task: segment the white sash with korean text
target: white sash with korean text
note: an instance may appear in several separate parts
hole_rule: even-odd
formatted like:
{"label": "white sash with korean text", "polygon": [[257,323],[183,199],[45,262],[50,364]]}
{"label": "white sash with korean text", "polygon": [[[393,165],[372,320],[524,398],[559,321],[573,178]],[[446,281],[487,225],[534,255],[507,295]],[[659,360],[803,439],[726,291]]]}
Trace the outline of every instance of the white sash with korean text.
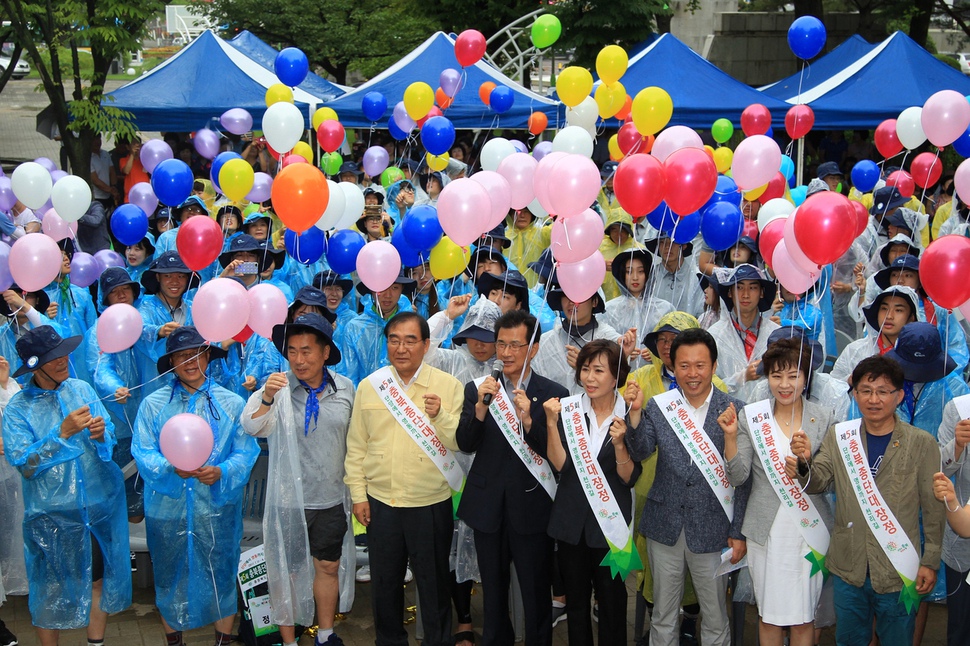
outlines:
{"label": "white sash with korean text", "polygon": [[464,475],[453,453],[444,446],[436,435],[434,427],[422,411],[406,394],[389,367],[384,367],[369,375],[368,379],[382,402],[395,420],[406,432],[435,465],[445,478],[452,490],[461,491]]}
{"label": "white sash with korean text", "polygon": [[697,423],[686,407],[686,401],[680,390],[669,390],[654,397],[664,417],[716,496],[729,521],[733,521],[733,513],[734,487],[730,485],[727,477],[724,458],[710,439],[703,427],[703,423]]}
{"label": "white sash with korean text", "polygon": [[602,532],[611,545],[621,549],[627,545],[631,535],[631,529],[624,516],[596,458],[600,447],[594,446],[587,424],[582,403],[582,395],[575,395],[561,400],[561,420],[564,426],[567,448],[578,475],[589,505]]}
{"label": "white sash with korean text", "polygon": [[776,448],[788,440],[780,430],[773,417],[771,400],[767,399],[744,406],[744,413],[755,451],[770,484],[779,499],[781,507],[795,524],[809,548],[821,556],[826,555],[830,541],[830,535],[817,509],[808,495],[803,492],[799,484],[791,479],[785,472],[785,456]]}
{"label": "white sash with korean text", "polygon": [[[521,434],[520,426],[511,401],[503,385],[499,382],[499,391],[494,395],[489,408],[489,412],[504,437],[520,460],[546,492],[554,500],[557,486],[552,470],[547,461],[534,451],[524,440]],[[473,381],[477,388],[487,377],[481,377]]]}

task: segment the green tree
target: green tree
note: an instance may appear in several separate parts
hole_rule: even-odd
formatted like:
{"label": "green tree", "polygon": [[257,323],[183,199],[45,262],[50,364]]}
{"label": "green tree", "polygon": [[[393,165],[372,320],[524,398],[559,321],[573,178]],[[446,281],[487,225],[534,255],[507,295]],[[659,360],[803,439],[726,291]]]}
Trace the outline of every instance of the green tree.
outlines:
{"label": "green tree", "polygon": [[536,0],[409,0],[412,11],[436,23],[438,29],[448,32],[458,33],[467,29],[476,29],[481,32],[488,38],[502,28],[541,6]]}
{"label": "green tree", "polygon": [[606,45],[617,44],[628,51],[656,32],[669,31],[669,18],[671,11],[664,0],[566,0],[551,6],[552,11],[560,20],[563,26],[563,34],[554,47],[560,51],[573,50],[573,63],[594,70],[596,54]]}
{"label": "green tree", "polygon": [[[23,46],[17,42],[12,29],[9,25],[5,24],[0,29],[0,43],[14,42],[14,47],[11,53],[11,64],[0,75],[0,93],[13,75],[15,64],[19,59],[23,51]],[[1,16],[3,23],[8,23],[6,16]]]}

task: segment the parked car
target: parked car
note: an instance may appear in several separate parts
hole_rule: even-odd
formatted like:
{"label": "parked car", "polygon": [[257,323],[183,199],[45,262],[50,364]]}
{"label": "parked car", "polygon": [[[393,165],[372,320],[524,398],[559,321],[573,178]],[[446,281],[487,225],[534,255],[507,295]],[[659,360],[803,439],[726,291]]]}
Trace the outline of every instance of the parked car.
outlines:
{"label": "parked car", "polygon": [[[4,73],[12,63],[13,45],[5,42],[0,50],[0,74]],[[29,64],[21,56],[16,62],[12,78],[19,80],[24,78],[30,73],[31,69]]]}
{"label": "parked car", "polygon": [[966,75],[970,75],[970,54],[964,53],[959,53],[957,58],[959,63],[961,72]]}

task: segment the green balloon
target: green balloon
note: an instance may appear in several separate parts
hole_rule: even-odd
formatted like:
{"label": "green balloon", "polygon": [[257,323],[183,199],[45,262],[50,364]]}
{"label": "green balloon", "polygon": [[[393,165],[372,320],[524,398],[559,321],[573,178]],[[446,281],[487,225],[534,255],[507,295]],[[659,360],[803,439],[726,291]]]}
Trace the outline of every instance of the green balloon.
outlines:
{"label": "green balloon", "polygon": [[720,118],[714,122],[711,129],[711,133],[715,141],[723,144],[730,140],[734,132],[734,128],[730,121],[725,118]]}
{"label": "green balloon", "polygon": [[556,16],[549,14],[545,14],[538,17],[531,27],[531,40],[535,47],[539,49],[544,49],[554,44],[559,38],[561,34],[562,28],[560,20]]}
{"label": "green balloon", "polygon": [[321,155],[320,166],[324,173],[331,176],[337,175],[339,169],[343,163],[343,160],[340,154],[334,152],[332,153],[325,153]]}
{"label": "green balloon", "polygon": [[403,171],[399,168],[395,166],[392,166],[385,169],[381,174],[380,178],[382,186],[386,189],[396,182],[405,179]]}

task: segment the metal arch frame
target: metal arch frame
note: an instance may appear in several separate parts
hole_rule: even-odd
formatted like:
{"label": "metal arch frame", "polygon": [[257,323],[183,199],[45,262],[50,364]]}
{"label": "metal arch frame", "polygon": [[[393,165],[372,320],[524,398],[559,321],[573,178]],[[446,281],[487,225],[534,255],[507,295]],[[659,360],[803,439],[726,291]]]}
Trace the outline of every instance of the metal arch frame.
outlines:
{"label": "metal arch frame", "polygon": [[[525,79],[524,75],[535,60],[542,56],[542,52],[534,46],[523,48],[518,40],[524,31],[531,29],[531,25],[535,18],[546,12],[545,8],[540,8],[523,16],[503,27],[485,41],[487,46],[495,43],[504,38],[504,42],[491,54],[486,54],[487,61],[504,74],[521,82]],[[497,61],[502,58],[506,59],[505,63],[499,65]],[[508,72],[514,71],[514,75]]]}

